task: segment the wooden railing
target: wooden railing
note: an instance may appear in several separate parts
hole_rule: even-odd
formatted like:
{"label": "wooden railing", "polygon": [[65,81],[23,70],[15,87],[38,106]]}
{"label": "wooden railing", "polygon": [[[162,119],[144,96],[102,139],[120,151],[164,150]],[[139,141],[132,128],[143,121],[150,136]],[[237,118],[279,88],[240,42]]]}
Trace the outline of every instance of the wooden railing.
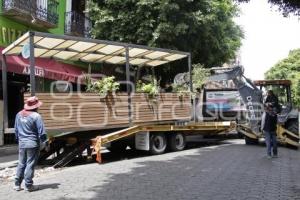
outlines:
{"label": "wooden railing", "polygon": [[[47,130],[59,130],[63,131],[70,130],[82,130],[86,129],[90,130],[101,129],[116,127],[127,127],[134,124],[149,123],[153,123],[182,120],[189,121],[191,114],[191,108],[190,97],[187,95],[181,96],[176,93],[162,93],[154,98],[149,98],[148,94],[140,93],[136,93],[132,95],[131,110],[132,124],[129,124],[129,118],[128,97],[126,93],[120,93],[113,95],[109,95],[105,97],[101,97],[97,94],[91,93],[74,94],[70,95],[63,93],[37,93],[36,95],[44,104],[39,108],[39,112],[42,116]],[[29,96],[29,94],[25,94],[25,98]]]}

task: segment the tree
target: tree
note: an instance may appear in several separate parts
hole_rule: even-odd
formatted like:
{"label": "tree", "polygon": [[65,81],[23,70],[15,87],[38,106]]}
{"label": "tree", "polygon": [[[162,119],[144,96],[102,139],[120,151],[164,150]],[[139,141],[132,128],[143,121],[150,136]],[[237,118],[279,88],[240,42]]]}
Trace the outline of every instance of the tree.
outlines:
{"label": "tree", "polygon": [[238,13],[237,6],[230,0],[203,0],[199,1],[187,0],[90,0],[88,8],[89,14],[94,23],[94,27],[92,32],[95,38],[125,42],[164,48],[168,48],[191,52],[193,58],[192,63],[200,63],[208,67],[220,65],[234,58],[236,52],[241,45],[241,39],[243,34],[239,26],[234,23],[233,19]]}
{"label": "tree", "polygon": [[298,107],[300,107],[300,49],[291,50],[287,58],[284,59],[280,61],[268,71],[265,74],[266,79],[287,79],[292,81],[292,91],[293,103]]}
{"label": "tree", "polygon": [[[300,15],[300,1],[298,0],[268,0],[268,2],[274,5],[279,6],[279,10],[283,13],[284,16],[288,16],[291,13],[298,15]],[[248,2],[252,0],[237,0],[235,1],[242,2]]]}

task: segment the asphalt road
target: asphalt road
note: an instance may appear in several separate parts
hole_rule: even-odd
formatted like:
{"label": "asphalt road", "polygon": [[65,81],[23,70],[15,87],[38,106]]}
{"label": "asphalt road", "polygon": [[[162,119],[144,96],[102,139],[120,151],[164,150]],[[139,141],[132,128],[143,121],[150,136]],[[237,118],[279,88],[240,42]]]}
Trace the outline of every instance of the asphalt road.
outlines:
{"label": "asphalt road", "polygon": [[135,153],[129,152],[124,156],[120,157],[109,154],[104,155],[106,162],[100,165],[96,163],[72,166],[57,170],[46,170],[33,180],[42,190],[30,193],[24,191],[16,192],[12,190],[12,179],[4,181],[0,184],[0,199],[30,199],[34,200],[49,199],[64,199],[68,200],[79,199],[87,200],[96,199],[117,200],[121,199],[136,200],[159,199],[170,200],[190,200],[194,199],[209,200],[227,199],[238,200],[252,200],[256,199],[279,200],[300,200],[300,152],[283,147],[279,148],[279,158],[267,159],[264,146],[246,146],[240,139],[221,144],[189,149],[184,151],[155,156],[139,156]]}

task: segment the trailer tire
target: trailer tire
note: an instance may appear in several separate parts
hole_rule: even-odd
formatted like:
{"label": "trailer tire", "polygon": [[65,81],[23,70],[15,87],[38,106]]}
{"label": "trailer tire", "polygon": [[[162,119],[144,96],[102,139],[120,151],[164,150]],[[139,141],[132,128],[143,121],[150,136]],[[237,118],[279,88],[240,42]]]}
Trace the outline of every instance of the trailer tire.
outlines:
{"label": "trailer tire", "polygon": [[245,136],[245,141],[246,145],[258,145],[259,142],[258,139],[255,139]]}
{"label": "trailer tire", "polygon": [[165,134],[152,134],[150,138],[150,152],[152,155],[156,155],[163,154],[166,150],[167,146],[167,142]]}
{"label": "trailer tire", "polygon": [[127,147],[128,146],[126,142],[122,141],[115,141],[111,142],[111,143],[110,147],[107,147],[108,150],[112,153],[113,153],[119,154],[125,152]]}
{"label": "trailer tire", "polygon": [[186,145],[186,139],[184,134],[180,133],[173,133],[175,134],[171,134],[168,141],[169,149],[172,151],[180,151],[184,149]]}

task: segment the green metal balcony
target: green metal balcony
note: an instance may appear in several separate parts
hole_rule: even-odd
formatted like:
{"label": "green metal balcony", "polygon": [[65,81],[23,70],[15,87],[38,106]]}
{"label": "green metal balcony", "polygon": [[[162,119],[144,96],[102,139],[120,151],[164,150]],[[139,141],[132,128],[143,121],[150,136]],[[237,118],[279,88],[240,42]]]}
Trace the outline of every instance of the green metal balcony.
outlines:
{"label": "green metal balcony", "polygon": [[90,35],[91,29],[91,20],[84,15],[75,11],[70,11],[72,12],[66,12],[65,15],[65,35],[70,35],[84,37],[90,38],[92,36]]}
{"label": "green metal balcony", "polygon": [[30,25],[42,28],[53,28],[57,27],[58,23],[59,14],[58,13],[58,6],[59,4],[57,0],[2,0],[2,5],[3,15],[20,22],[24,24]]}

